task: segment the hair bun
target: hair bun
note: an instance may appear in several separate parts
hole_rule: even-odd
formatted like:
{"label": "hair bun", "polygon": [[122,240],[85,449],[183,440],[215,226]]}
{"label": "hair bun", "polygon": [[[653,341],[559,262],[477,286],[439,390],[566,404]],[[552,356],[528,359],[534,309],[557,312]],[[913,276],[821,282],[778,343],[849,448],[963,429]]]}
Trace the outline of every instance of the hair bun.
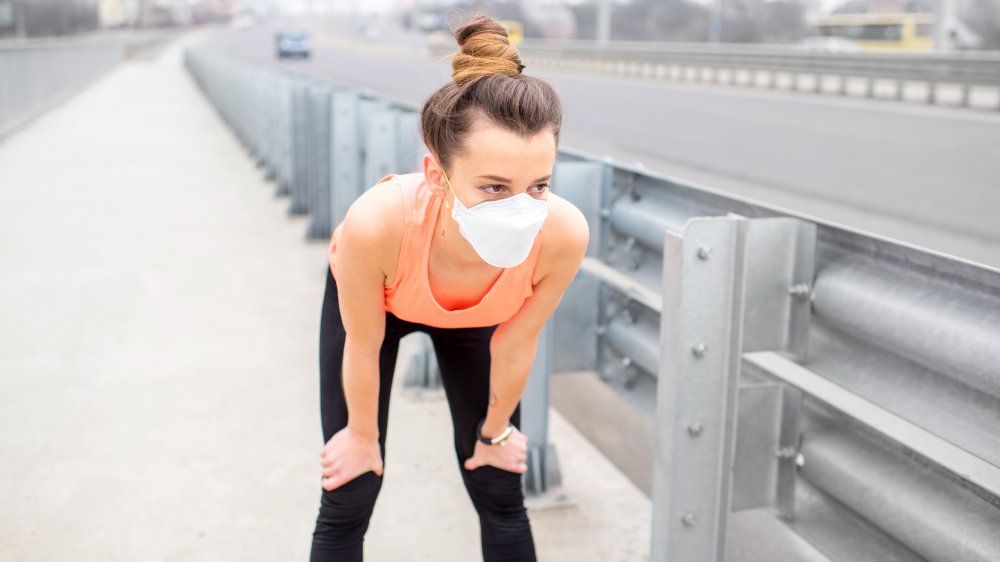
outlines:
{"label": "hair bun", "polygon": [[458,85],[482,76],[496,74],[519,75],[524,68],[516,47],[510,42],[506,29],[496,20],[487,16],[478,16],[456,29],[454,35],[461,51],[454,55],[452,62],[452,78]]}

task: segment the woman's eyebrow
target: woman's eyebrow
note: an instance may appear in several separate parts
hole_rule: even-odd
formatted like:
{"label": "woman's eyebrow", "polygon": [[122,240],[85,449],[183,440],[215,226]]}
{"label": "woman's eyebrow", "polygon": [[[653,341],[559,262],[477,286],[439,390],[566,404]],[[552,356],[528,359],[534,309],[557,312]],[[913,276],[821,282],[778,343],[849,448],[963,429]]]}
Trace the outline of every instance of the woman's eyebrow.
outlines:
{"label": "woman's eyebrow", "polygon": [[[512,183],[512,180],[498,176],[492,175],[480,175],[479,178],[483,178],[488,179],[502,183]],[[545,181],[551,178],[551,174],[550,174],[535,180],[535,183]]]}

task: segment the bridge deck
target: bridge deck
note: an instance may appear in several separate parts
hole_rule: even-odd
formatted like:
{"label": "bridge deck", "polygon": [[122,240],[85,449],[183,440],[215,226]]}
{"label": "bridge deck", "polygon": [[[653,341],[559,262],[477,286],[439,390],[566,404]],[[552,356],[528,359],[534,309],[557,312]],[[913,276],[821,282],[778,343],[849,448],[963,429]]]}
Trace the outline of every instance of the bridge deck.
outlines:
{"label": "bridge deck", "polygon": [[[303,242],[306,218],[288,218],[285,207],[181,67],[180,49],[189,37],[165,49],[157,58],[126,62],[68,101],[0,142],[0,468],[0,560],[306,560],[319,498],[318,330],[327,245]],[[388,438],[386,476],[365,544],[371,560],[473,560],[479,557],[479,527],[453,458],[447,404],[440,394],[418,398],[402,395],[402,377],[397,375]],[[647,560],[650,501],[553,409],[550,437],[558,452],[570,508],[529,510],[540,560]]]}

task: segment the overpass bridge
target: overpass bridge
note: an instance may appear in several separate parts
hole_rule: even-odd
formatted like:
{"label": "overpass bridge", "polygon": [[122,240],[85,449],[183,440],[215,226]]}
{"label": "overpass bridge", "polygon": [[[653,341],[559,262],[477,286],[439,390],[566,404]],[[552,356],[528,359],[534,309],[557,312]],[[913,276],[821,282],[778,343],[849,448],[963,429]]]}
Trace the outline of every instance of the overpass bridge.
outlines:
{"label": "overpass bridge", "polygon": [[[548,330],[522,406],[523,429],[533,446],[525,482],[540,558],[548,560],[995,560],[1000,554],[1000,443],[992,429],[1000,419],[1000,272],[995,267],[726,191],[583,150],[563,149],[553,182],[588,215],[594,243],[583,269]],[[45,545],[53,558],[92,551],[97,557],[220,558],[239,548],[244,559],[303,558],[315,499],[313,452],[315,341],[326,235],[357,193],[385,173],[412,165],[421,148],[414,137],[414,109],[408,101],[319,76],[308,67],[293,70],[230,55],[234,37],[217,34],[176,44],[158,60],[120,66],[72,100],[15,132],[0,145],[0,211],[5,269],[0,288],[4,310],[3,396],[11,397],[1,434],[9,462],[3,527],[13,529],[9,558],[35,548],[40,526],[86,512],[95,524],[73,540]],[[394,451],[398,488],[388,477],[368,537],[373,559],[477,559],[476,530],[456,478],[449,485],[447,443],[432,460],[406,444],[448,428],[427,342],[413,337],[406,349],[390,426],[404,428]],[[142,519],[154,504],[173,524]],[[411,510],[430,501],[439,520]],[[987,226],[970,213],[969,228],[988,233]],[[968,209],[942,206],[955,221]],[[48,400],[58,407],[46,416],[39,407]],[[988,134],[976,124],[959,134]]]}
{"label": "overpass bridge", "polygon": [[[123,61],[45,113],[21,125],[0,142],[0,422],[0,560],[306,560],[321,492],[318,455],[322,442],[318,398],[318,333],[327,259],[325,243],[301,241],[309,217],[286,215],[286,199],[280,199],[182,67],[182,48],[202,39],[196,34],[173,44],[158,56]],[[365,546],[371,560],[475,560],[479,555],[479,525],[454,463],[449,415],[443,393],[433,389],[407,393],[401,373],[394,388],[385,480]],[[529,511],[541,560],[641,560],[648,556],[650,499],[556,411],[551,413],[550,440],[560,448],[566,498],[559,509],[533,508]],[[420,345],[413,339],[401,351],[412,354]]]}

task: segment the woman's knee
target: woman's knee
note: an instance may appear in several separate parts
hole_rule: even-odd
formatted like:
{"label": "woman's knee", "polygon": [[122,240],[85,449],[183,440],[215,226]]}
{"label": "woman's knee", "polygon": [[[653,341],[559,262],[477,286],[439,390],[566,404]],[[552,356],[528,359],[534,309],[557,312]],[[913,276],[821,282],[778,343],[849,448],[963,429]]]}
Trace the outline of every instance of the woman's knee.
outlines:
{"label": "woman's knee", "polygon": [[381,487],[383,477],[369,471],[330,491],[323,490],[314,536],[319,540],[338,542],[347,542],[361,539],[365,532]]}
{"label": "woman's knee", "polygon": [[478,512],[503,517],[520,518],[524,513],[524,498],[521,474],[505,470],[489,465],[484,465],[472,470],[461,469],[467,490]]}

